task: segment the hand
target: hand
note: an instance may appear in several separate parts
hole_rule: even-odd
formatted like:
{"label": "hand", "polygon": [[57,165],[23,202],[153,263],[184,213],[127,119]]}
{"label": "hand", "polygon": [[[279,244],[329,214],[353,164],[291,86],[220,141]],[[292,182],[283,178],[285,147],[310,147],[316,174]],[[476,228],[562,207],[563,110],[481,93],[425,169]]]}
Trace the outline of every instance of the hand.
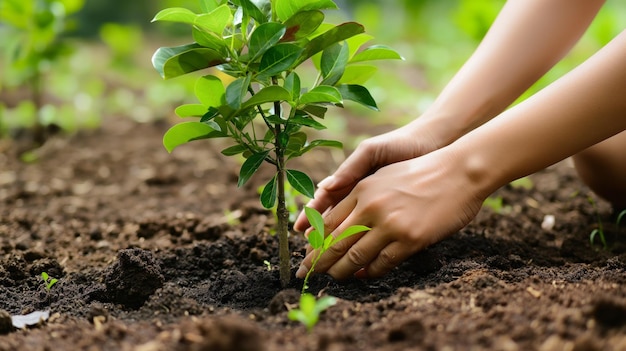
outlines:
{"label": "hand", "polygon": [[[321,257],[315,268],[316,273],[327,273],[337,279],[346,278],[356,273],[357,277],[380,277],[414,253],[460,230],[472,220],[479,210],[485,197],[480,192],[472,177],[463,168],[463,163],[442,149],[415,159],[396,163],[386,166],[359,182],[343,200],[324,214],[325,230],[335,236],[351,225],[360,224],[370,227],[370,231],[347,238],[334,245]],[[296,275],[301,278],[307,273],[316,252],[309,249],[307,255]]]}
{"label": "hand", "polygon": [[[417,119],[412,123],[390,132],[370,138],[360,143],[356,149],[341,165],[333,175],[320,182],[314,197],[307,205],[322,213],[338,203],[349,194],[359,181],[375,172],[382,167],[393,163],[410,159],[426,154],[438,148],[446,142],[438,140],[430,131],[425,118],[423,120]],[[305,231],[310,225],[302,212],[295,222],[294,227],[295,231]]]}

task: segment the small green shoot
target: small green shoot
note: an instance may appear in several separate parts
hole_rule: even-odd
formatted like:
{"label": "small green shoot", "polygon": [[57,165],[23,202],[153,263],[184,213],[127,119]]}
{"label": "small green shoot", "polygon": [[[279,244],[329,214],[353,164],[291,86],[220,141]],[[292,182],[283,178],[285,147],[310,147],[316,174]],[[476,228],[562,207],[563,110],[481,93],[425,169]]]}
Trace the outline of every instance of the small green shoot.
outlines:
{"label": "small green shoot", "polygon": [[362,225],[354,225],[349,227],[336,237],[329,235],[325,237],[324,225],[324,221],[321,214],[316,210],[309,207],[304,207],[305,214],[314,229],[308,234],[308,242],[314,250],[318,250],[318,255],[314,258],[310,268],[305,277],[302,292],[303,295],[308,288],[308,281],[310,276],[314,271],[315,266],[323,254],[332,246],[342,240],[359,233],[368,231],[372,228]]}
{"label": "small green shoot", "polygon": [[599,237],[604,249],[607,249],[608,247],[604,233],[604,227],[596,203],[592,197],[588,195],[588,201],[592,206],[594,210],[596,217],[598,228],[594,229],[590,234],[590,242],[593,247],[596,235]]}
{"label": "small green shoot", "polygon": [[325,296],[318,299],[313,295],[309,293],[303,293],[300,298],[299,308],[290,310],[288,314],[289,320],[298,321],[306,327],[309,333],[319,320],[319,316],[323,311],[336,304],[337,300],[335,297],[329,296]]}
{"label": "small green shoot", "polygon": [[624,210],[622,210],[618,215],[616,221],[616,226],[617,230],[619,230],[621,223],[623,219],[626,215],[626,209]]}
{"label": "small green shoot", "polygon": [[45,272],[42,272],[41,274],[41,278],[43,279],[45,286],[47,292],[49,293],[51,289],[58,281],[58,279],[51,277]]}
{"label": "small green shoot", "polygon": [[264,260],[263,263],[267,268],[268,271],[271,271],[272,270],[272,266],[270,262],[268,260]]}

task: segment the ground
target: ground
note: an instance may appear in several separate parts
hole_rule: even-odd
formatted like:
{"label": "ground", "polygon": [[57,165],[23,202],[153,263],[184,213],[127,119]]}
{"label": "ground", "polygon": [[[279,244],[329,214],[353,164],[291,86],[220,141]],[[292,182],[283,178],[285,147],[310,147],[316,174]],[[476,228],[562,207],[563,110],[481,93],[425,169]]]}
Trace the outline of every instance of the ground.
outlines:
{"label": "ground", "polygon": [[[133,350],[137,351],[190,350],[616,350],[626,350],[626,228],[618,231],[609,206],[599,199],[589,202],[590,191],[578,180],[568,160],[531,176],[532,188],[506,186],[493,195],[504,202],[499,212],[487,206],[465,230],[419,253],[382,279],[335,281],[324,275],[313,278],[311,292],[338,297],[338,303],[323,314],[318,324],[309,334],[304,327],[288,319],[286,311],[296,305],[301,281],[294,278],[290,289],[281,289],[276,268],[277,239],[269,234],[275,218],[258,204],[257,186],[265,181],[262,176],[243,189],[236,189],[238,166],[235,160],[224,158],[210,142],[194,142],[168,155],[160,143],[168,121],[140,124],[121,119],[111,119],[101,129],[68,137],[53,137],[37,153],[39,161],[25,164],[18,159],[19,142],[0,141],[0,309],[14,315],[50,309],[48,321],[21,331],[3,327],[7,314],[0,314],[0,350]],[[319,181],[337,166],[336,158],[320,152],[298,166]],[[293,273],[303,256],[304,238],[297,232],[291,236]],[[609,248],[590,245],[589,234],[598,227],[601,217]],[[39,274],[44,271],[60,280],[47,292]],[[554,227],[542,225],[546,214],[555,216]]]}

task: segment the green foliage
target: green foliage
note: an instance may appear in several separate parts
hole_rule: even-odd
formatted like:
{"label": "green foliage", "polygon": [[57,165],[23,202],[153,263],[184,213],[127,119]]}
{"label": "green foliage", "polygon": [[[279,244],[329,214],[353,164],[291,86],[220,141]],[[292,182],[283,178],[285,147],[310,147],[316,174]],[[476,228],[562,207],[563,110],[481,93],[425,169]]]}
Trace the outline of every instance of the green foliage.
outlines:
{"label": "green foliage", "polygon": [[313,260],[310,268],[305,277],[302,291],[303,295],[308,288],[308,281],[310,276],[314,271],[315,266],[323,254],[332,246],[340,241],[357,234],[368,231],[372,228],[362,225],[354,225],[349,227],[336,237],[331,235],[325,235],[324,221],[320,213],[316,210],[309,207],[304,207],[305,214],[313,229],[308,235],[308,241],[312,248],[318,252]]}
{"label": "green foliage", "polygon": [[9,26],[13,32],[7,39],[11,41],[10,49],[7,54],[12,69],[21,71],[24,82],[39,74],[43,63],[53,61],[69,51],[67,45],[60,39],[62,34],[70,28],[68,22],[67,17],[82,8],[84,0],[41,0],[33,1],[11,0],[3,0],[0,4],[0,22]]}
{"label": "green foliage", "polygon": [[299,308],[295,309],[291,309],[288,313],[288,318],[294,321],[297,321],[303,324],[307,329],[310,332],[319,320],[319,316],[323,311],[336,304],[337,300],[335,297],[329,296],[324,296],[317,300],[311,293],[305,293],[300,296]]}
{"label": "green foliage", "polygon": [[[349,75],[344,75],[349,69],[363,62],[402,58],[395,51],[385,46],[362,47],[372,37],[364,37],[364,26],[355,22],[348,22],[337,25],[324,23],[325,14],[322,10],[338,8],[332,0],[205,0],[200,2],[202,10],[200,14],[183,7],[168,8],[157,13],[153,21],[177,23],[190,26],[194,42],[179,46],[159,48],[152,57],[153,66],[165,80],[211,68],[231,77],[223,80],[219,74],[207,74],[197,79],[195,94],[200,104],[181,105],[175,112],[182,117],[194,117],[198,119],[177,124],[165,133],[163,140],[166,149],[171,152],[180,145],[197,140],[219,138],[230,138],[235,144],[221,151],[225,155],[242,155],[245,159],[239,173],[238,187],[244,186],[265,162],[276,167],[276,172],[261,192],[260,201],[265,208],[277,206],[279,240],[286,243],[288,214],[285,205],[285,187],[287,183],[295,190],[309,197],[313,197],[314,185],[308,174],[286,167],[287,162],[308,152],[317,146],[342,147],[341,142],[323,139],[309,140],[305,131],[325,129],[324,119],[329,106],[343,107],[345,101],[352,101],[374,110],[378,108],[369,91],[362,85],[370,72],[354,71]],[[310,58],[318,72],[318,78],[304,83],[296,70]],[[281,244],[281,280],[285,286],[289,278],[288,255]]]}
{"label": "green foliage", "polygon": [[45,272],[42,272],[41,275],[42,280],[44,281],[45,287],[48,292],[50,292],[51,288],[58,282],[58,279],[51,277]]}
{"label": "green foliage", "polygon": [[73,23],[67,18],[81,9],[85,0],[39,0],[33,1],[11,0],[2,0],[0,4],[0,29],[4,29],[1,35],[8,41],[3,45],[6,53],[4,60],[8,66],[7,73],[3,78],[4,83],[10,86],[27,85],[31,92],[34,112],[29,114],[11,113],[11,119],[20,119],[19,125],[32,127],[33,136],[36,143],[42,143],[45,138],[42,126],[49,125],[59,119],[63,119],[66,114],[64,110],[58,111],[53,106],[49,106],[46,110],[43,104],[43,93],[47,86],[43,76],[52,68],[53,64],[71,52],[70,47],[63,38],[63,34],[72,28]]}

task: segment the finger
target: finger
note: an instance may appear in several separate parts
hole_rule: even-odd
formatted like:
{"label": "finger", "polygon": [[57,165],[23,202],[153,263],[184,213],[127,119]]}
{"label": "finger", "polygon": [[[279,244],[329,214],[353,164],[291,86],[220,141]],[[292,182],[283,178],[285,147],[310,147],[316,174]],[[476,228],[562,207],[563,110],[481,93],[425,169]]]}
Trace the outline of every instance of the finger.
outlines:
{"label": "finger", "polygon": [[411,256],[415,251],[403,243],[396,241],[391,243],[382,249],[377,256],[358,276],[360,278],[374,278],[383,276]]}
{"label": "finger", "polygon": [[[358,240],[348,247],[347,251],[327,270],[327,273],[339,280],[347,278],[353,275],[360,270],[367,266],[376,259],[380,251],[387,247],[390,241],[389,239],[376,229],[373,229],[368,232],[361,234],[357,237]],[[340,241],[337,245],[341,245]]]}

